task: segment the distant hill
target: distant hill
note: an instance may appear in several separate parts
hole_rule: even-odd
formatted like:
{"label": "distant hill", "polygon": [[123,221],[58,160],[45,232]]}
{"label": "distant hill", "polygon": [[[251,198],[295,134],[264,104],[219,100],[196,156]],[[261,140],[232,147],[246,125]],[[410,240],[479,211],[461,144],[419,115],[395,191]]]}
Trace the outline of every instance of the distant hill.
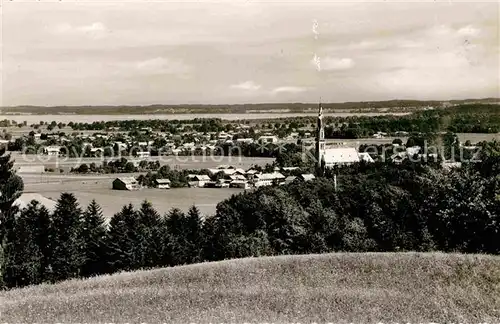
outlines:
{"label": "distant hill", "polygon": [[[160,114],[205,113],[230,113],[287,112],[306,112],[317,108],[317,103],[260,103],[255,104],[215,105],[161,105],[163,104],[144,106],[53,106],[49,107],[35,106],[27,106],[5,107],[0,108],[0,114]],[[500,98],[487,98],[483,99],[474,99],[443,101],[392,100],[388,101],[351,102],[337,103],[322,103],[325,110],[329,111],[372,112],[382,111],[397,112],[410,112],[431,106],[434,107],[443,107],[467,103],[500,103]]]}
{"label": "distant hill", "polygon": [[333,254],[252,258],[145,271],[140,271],[24,288],[0,293],[0,312],[3,323],[31,322],[44,323],[67,322],[78,323],[103,322],[122,323],[126,322],[149,323],[268,322],[281,323],[285,322],[386,323],[450,322],[461,323],[495,323],[500,317],[500,257],[479,255],[400,253],[337,253]]}

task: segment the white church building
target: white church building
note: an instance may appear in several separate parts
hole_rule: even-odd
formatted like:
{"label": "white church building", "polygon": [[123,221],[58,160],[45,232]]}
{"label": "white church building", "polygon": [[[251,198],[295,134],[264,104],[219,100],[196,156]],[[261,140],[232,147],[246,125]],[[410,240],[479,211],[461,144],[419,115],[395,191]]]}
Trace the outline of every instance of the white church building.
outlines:
{"label": "white church building", "polygon": [[359,153],[355,147],[339,147],[327,148],[324,132],[323,113],[323,109],[320,102],[317,124],[316,137],[316,159],[318,167],[323,167],[328,168],[337,165],[346,165],[362,161],[369,162],[375,162],[368,153]]}

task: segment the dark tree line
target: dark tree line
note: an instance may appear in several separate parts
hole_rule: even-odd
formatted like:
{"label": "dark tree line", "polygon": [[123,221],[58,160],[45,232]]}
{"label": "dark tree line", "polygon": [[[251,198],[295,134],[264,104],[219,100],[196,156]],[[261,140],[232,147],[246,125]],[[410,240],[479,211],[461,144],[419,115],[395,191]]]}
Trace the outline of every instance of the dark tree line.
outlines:
{"label": "dark tree line", "polygon": [[358,252],[433,251],[500,254],[500,142],[484,143],[480,163],[464,164],[461,169],[443,170],[439,166],[407,162],[397,165],[386,163],[358,164],[326,170],[322,176],[310,182],[297,182],[277,187],[265,187],[235,195],[218,204],[215,215],[204,219],[195,206],[186,213],[174,208],[163,216],[145,200],[138,209],[128,205],[106,222],[98,205],[94,201],[83,210],[73,195],[68,193],[62,194],[53,212],[33,201],[20,212],[11,207],[12,202],[22,189],[22,182],[10,171],[11,165],[8,158],[1,160],[2,192],[2,239],[1,272],[4,287],[8,288],[121,271],[170,266],[251,256],[315,253],[338,251]]}

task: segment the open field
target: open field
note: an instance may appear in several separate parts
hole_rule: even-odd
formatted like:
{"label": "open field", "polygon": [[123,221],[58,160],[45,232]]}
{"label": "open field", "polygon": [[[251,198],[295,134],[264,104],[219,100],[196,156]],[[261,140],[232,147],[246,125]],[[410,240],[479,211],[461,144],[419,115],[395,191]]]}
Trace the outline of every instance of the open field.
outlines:
{"label": "open field", "polygon": [[57,322],[90,323],[104,322],[121,323],[127,322],[158,323],[258,322],[289,323],[295,322],[342,323],[420,323],[424,322],[451,323],[497,323],[500,318],[500,258],[496,256],[449,254],[391,253],[337,254],[253,258],[192,265],[148,271],[140,271],[64,282],[54,285],[41,285],[0,293],[0,310],[2,321],[7,323],[22,322],[53,323]]}
{"label": "open field", "polygon": [[[109,217],[120,211],[124,205],[131,203],[137,207],[145,200],[149,200],[160,213],[168,212],[173,207],[186,211],[193,205],[197,206],[203,215],[208,216],[215,214],[216,206],[219,202],[244,190],[229,188],[178,188],[166,190],[154,189],[143,189],[139,191],[128,191],[112,190],[112,181],[118,177],[124,177],[137,176],[142,173],[112,174],[101,174],[83,175],[54,172],[50,173],[22,173],[18,174],[23,178],[26,193],[38,193],[47,198],[57,200],[62,192],[72,192],[84,209],[94,198],[102,208],[104,216]],[[204,162],[202,157],[170,157],[166,156],[159,159],[162,165],[168,165],[172,168],[192,169],[213,168],[222,164],[228,164],[246,169],[253,165],[258,164],[263,166],[267,163],[272,163],[275,159],[261,158],[216,157],[212,160],[207,158]],[[103,162],[100,158],[71,159],[65,160],[57,157],[41,156],[27,156],[31,159],[42,160],[37,162],[25,161],[21,155],[11,154],[15,161],[15,167],[35,165],[44,165],[45,167],[69,169],[84,163],[95,163],[99,165]],[[150,159],[155,161],[155,156]]]}
{"label": "open field", "polygon": [[25,186],[25,193],[38,193],[47,198],[57,200],[63,192],[72,192],[78,200],[81,207],[85,208],[94,198],[102,208],[104,216],[108,218],[120,211],[123,206],[131,203],[138,208],[144,200],[150,201],[159,213],[163,214],[174,207],[186,211],[193,205],[197,206],[203,215],[208,216],[215,214],[216,204],[234,194],[244,191],[243,189],[229,188],[175,188],[167,190],[155,189],[144,189],[137,191],[112,190],[112,181],[119,176],[135,176],[139,174],[110,174],[94,176],[34,175],[22,175]]}

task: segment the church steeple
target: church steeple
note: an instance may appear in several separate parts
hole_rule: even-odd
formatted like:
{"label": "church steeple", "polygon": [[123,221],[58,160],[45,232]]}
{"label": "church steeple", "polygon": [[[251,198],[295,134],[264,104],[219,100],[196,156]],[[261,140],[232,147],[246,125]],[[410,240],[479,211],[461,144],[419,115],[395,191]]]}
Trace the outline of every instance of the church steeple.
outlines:
{"label": "church steeple", "polygon": [[322,161],[324,157],[325,145],[324,127],[323,122],[323,108],[320,100],[319,104],[318,113],[317,123],[316,136],[316,153],[315,151],[316,162],[318,167],[322,167]]}

